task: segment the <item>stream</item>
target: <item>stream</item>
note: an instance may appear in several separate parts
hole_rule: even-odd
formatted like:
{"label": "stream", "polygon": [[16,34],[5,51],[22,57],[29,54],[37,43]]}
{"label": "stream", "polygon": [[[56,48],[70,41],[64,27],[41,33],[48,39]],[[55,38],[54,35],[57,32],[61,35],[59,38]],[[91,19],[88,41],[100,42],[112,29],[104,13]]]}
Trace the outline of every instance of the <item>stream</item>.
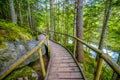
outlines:
{"label": "stream", "polygon": [[[106,53],[108,53],[115,62],[117,62],[119,54],[119,53],[108,49],[107,51],[104,47],[103,49],[103,52]],[[90,50],[91,53],[93,58],[97,57],[96,56],[96,52],[95,52],[92,50]],[[98,48],[98,46],[96,44],[92,43],[90,43],[90,45],[96,48]],[[73,41],[69,39],[68,42],[68,43],[72,44],[73,42]],[[85,46],[84,46],[85,48],[87,47]]]}
{"label": "stream", "polygon": [[[119,53],[108,49],[107,51],[104,47],[102,51],[105,52],[103,53],[109,54],[114,61],[117,62],[117,61],[119,54]],[[95,52],[91,50],[90,53],[91,51],[92,57],[96,58],[94,57],[96,57],[96,52]],[[98,48],[98,46],[92,43],[90,45],[96,48]]]}

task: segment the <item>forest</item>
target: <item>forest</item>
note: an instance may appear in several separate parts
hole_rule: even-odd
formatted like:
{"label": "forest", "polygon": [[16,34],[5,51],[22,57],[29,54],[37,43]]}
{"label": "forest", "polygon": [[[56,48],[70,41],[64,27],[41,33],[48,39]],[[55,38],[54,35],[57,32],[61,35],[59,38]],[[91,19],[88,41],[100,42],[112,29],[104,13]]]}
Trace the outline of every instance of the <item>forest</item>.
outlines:
{"label": "forest", "polygon": [[[24,45],[28,47],[28,43],[29,44],[34,46],[38,44],[35,40],[39,40],[39,36],[42,34],[48,35],[50,40],[52,40],[60,44],[71,51],[74,58],[77,59],[78,64],[81,68],[86,79],[84,80],[120,80],[120,46],[119,48],[120,40],[120,31],[119,33],[120,27],[120,0],[0,0],[0,74],[4,71],[6,66],[9,66],[9,60],[11,64],[12,63],[16,60],[20,58],[21,55],[27,52],[28,51],[22,48],[24,47],[19,46],[19,54],[17,50],[15,50],[18,47],[16,46],[21,44]],[[34,63],[37,63],[37,59],[33,64],[33,59],[32,61],[28,60],[29,64],[28,66],[27,61],[24,66],[20,67],[17,68],[19,69],[14,70],[8,75],[3,79],[0,78],[0,80],[21,80],[18,78],[24,77],[22,80],[39,80],[37,77],[31,77],[31,74],[35,73],[37,72],[33,68]],[[48,57],[44,56],[43,56],[45,63],[45,67],[46,67],[49,61]],[[26,75],[30,77],[29,79],[25,79]],[[104,54],[108,56],[104,59]],[[114,63],[109,65],[109,62]],[[90,44],[93,48],[89,47]],[[86,45],[87,43],[88,47],[86,47],[85,43]],[[43,77],[43,75],[38,76],[41,77]],[[109,57],[110,59],[111,61],[108,60]],[[109,61],[107,63],[106,59]],[[43,78],[39,79],[43,80]],[[38,74],[42,74],[42,71],[41,73]],[[35,65],[34,68],[36,68]],[[38,52],[39,54],[39,49]],[[44,55],[44,50],[43,53]],[[112,65],[113,67],[110,66]],[[117,70],[116,68],[117,65]]]}

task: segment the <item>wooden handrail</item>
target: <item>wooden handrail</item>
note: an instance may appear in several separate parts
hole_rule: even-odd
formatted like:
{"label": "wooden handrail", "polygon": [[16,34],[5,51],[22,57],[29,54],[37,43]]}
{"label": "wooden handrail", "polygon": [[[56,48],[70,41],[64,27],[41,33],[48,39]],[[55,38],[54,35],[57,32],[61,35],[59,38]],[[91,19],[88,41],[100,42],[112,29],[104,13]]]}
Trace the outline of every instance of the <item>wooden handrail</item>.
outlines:
{"label": "wooden handrail", "polygon": [[76,37],[72,36],[68,34],[58,32],[52,31],[49,32],[53,32],[59,34],[65,35],[71,37],[80,42],[86,46],[94,51],[98,54],[100,55],[100,57],[104,59],[107,63],[114,71],[120,75],[120,66],[116,63],[109,57],[103,52],[97,49],[92,46],[87,44],[87,43],[80,39]]}
{"label": "wooden handrail", "polygon": [[[44,64],[42,56],[41,49],[42,44],[46,41],[47,38],[48,40],[48,36],[46,36],[37,46],[26,54],[24,55],[14,63],[6,69],[0,74],[0,80],[2,79],[15,69],[17,67],[21,64],[27,59],[33,55],[36,51],[38,51],[40,62],[42,69],[43,76],[45,77],[46,73],[45,71]],[[40,49],[39,50],[39,48],[40,48]]]}

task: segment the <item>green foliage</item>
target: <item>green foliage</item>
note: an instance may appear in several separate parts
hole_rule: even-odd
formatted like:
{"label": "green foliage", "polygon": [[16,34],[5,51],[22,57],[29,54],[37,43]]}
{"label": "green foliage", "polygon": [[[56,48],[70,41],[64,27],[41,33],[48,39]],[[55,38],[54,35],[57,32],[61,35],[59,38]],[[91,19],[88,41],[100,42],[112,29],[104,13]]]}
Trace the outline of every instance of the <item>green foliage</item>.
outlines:
{"label": "green foliage", "polygon": [[83,65],[84,65],[85,73],[86,78],[90,79],[91,80],[95,79],[94,78],[94,72],[96,67],[96,63],[94,58],[92,57],[87,53],[85,53],[85,61]]}
{"label": "green foliage", "polygon": [[[84,40],[89,43],[90,42],[98,44],[100,38],[102,27],[104,17],[105,3],[106,0],[87,0],[88,2],[84,7]],[[75,13],[74,4],[74,0],[58,0],[54,2],[54,15],[55,21],[54,19],[55,25],[55,31],[56,31],[73,35],[74,17],[76,15]],[[29,0],[31,10],[32,20],[34,27],[33,29],[39,32],[39,31],[46,30],[50,30],[50,16],[49,12],[50,12],[49,0]],[[120,45],[119,47],[120,41],[120,18],[120,9],[119,4],[120,6],[120,0],[114,0],[112,11],[112,12],[108,26],[107,36],[105,41],[109,47],[113,50],[117,50],[118,52],[120,49]],[[4,41],[8,41],[10,40],[14,41],[23,40],[28,40],[32,38],[31,33],[30,35],[31,31],[28,27],[20,27],[12,23],[1,20],[0,21],[0,30],[4,30],[5,34],[3,36],[1,32],[0,35],[0,45],[1,43],[0,47],[4,47],[3,45],[5,44]],[[24,24],[29,26],[29,19],[30,15],[28,13],[28,0],[15,0],[14,3],[16,14],[18,14],[17,16],[19,19],[19,10],[20,11],[21,11],[23,22],[22,26]],[[94,70],[96,66],[95,60],[87,53],[85,55],[85,63],[84,65],[85,69],[85,73],[87,77],[90,77],[90,79],[93,79]],[[8,21],[10,21],[11,20],[10,15],[9,5],[8,1],[4,0],[1,0],[0,3],[0,19],[4,19]],[[63,44],[64,42],[66,47],[68,47],[73,53],[73,45],[66,42],[67,41],[70,39],[64,36],[58,35],[58,41],[62,41]],[[103,72],[102,73],[102,77],[109,76]],[[20,8],[18,8],[18,3],[20,3]],[[19,22],[19,20],[18,18],[18,22]],[[107,67],[108,69],[110,68],[108,67]],[[108,79],[110,78],[105,78]]]}
{"label": "green foliage", "polygon": [[[90,42],[96,43],[96,45],[99,43],[101,32],[104,16],[105,5],[108,6],[108,4],[104,3],[106,2],[102,0],[100,1],[101,2],[97,1],[93,4],[91,5],[87,4],[84,9],[84,35],[85,41]],[[112,14],[110,15],[110,19],[108,23],[108,30],[106,34],[107,36],[105,38],[105,42],[104,46],[106,46],[106,45],[110,47],[110,49],[114,50],[119,51],[119,50],[120,46],[119,48],[120,40],[119,42],[120,36],[119,38],[120,30],[119,32],[120,27],[120,23],[119,25],[120,19],[120,9],[119,5],[118,7],[119,3],[118,4],[119,0],[114,0],[112,8]]]}
{"label": "green foliage", "polygon": [[99,40],[101,32],[100,33],[101,30],[103,21],[101,20],[103,20],[104,6],[101,5],[104,5],[104,2],[97,2],[92,5],[86,5],[84,9],[84,33],[85,41],[87,41],[95,43],[99,43]]}
{"label": "green foliage", "polygon": [[109,47],[113,50],[119,51],[120,46],[119,48],[120,40],[119,42],[120,38],[120,34],[119,36],[120,32],[119,29],[120,31],[120,23],[119,25],[120,21],[120,14],[119,16],[120,12],[120,10],[119,12],[120,7],[116,6],[114,8],[113,6],[112,13],[109,23],[108,30],[107,38],[106,39],[108,46],[111,46]]}
{"label": "green foliage", "polygon": [[72,53],[73,51],[73,45],[69,43],[68,43],[64,46],[67,47]]}
{"label": "green foliage", "polygon": [[[101,75],[101,80],[111,80],[112,79],[113,71],[108,65],[103,65],[103,67]],[[109,77],[108,75],[109,73]]]}
{"label": "green foliage", "polygon": [[37,73],[30,67],[26,66],[22,68],[14,71],[4,79],[7,80],[17,80],[18,78],[29,77],[30,79],[31,80],[36,80],[31,76],[33,73]]}
{"label": "green foliage", "polygon": [[30,29],[26,27],[20,27],[12,23],[3,21],[4,20],[0,20],[0,31],[1,29],[0,38],[0,42],[4,41],[2,42],[7,41],[12,41],[25,40],[30,40],[32,37],[30,33]]}
{"label": "green foliage", "polygon": [[[95,79],[94,78],[94,74],[96,73],[94,73],[97,66],[97,62],[96,62],[95,58],[91,57],[90,53],[85,51],[85,61],[83,65],[84,66],[84,70],[86,78],[90,79],[91,80]],[[113,70],[105,63],[104,62],[103,67],[101,72],[101,76],[100,79],[103,80],[110,80],[112,78]],[[109,75],[108,76],[108,74],[109,74]]]}

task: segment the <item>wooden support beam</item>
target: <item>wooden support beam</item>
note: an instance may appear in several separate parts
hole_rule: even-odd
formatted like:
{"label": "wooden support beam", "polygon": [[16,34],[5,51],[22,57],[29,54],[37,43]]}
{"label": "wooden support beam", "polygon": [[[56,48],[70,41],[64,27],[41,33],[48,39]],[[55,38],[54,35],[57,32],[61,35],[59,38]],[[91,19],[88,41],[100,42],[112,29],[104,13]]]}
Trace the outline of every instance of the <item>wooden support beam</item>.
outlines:
{"label": "wooden support beam", "polygon": [[74,47],[73,56],[76,57],[76,48],[77,42],[78,41],[74,40],[74,45],[73,43]]}
{"label": "wooden support beam", "polygon": [[94,77],[94,80],[99,80],[100,76],[103,63],[103,59],[101,58],[100,57],[97,63],[97,66]]}
{"label": "wooden support beam", "polygon": [[42,71],[43,76],[45,79],[46,74],[44,62],[42,55],[41,48],[39,48],[38,51],[39,58]]}
{"label": "wooden support beam", "polygon": [[48,55],[50,59],[50,50],[49,39],[47,42],[48,50]]}

